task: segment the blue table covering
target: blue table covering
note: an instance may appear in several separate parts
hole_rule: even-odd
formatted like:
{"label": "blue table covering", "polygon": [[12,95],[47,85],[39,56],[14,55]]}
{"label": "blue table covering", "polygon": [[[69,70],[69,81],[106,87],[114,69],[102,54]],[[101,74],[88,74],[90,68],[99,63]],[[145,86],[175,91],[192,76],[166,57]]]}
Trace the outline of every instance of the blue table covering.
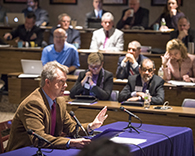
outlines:
{"label": "blue table covering", "polygon": [[[135,138],[142,139],[146,139],[147,141],[143,143],[139,144],[140,148],[139,147],[135,145],[129,145],[130,148],[132,153],[136,156],[144,156],[143,152],[139,149],[142,148],[145,153],[148,156],[194,156],[194,147],[192,131],[190,128],[185,127],[181,127],[163,126],[155,125],[143,124],[141,128],[145,130],[145,131],[137,130],[140,132],[139,134],[133,130],[130,133],[128,128],[124,133],[122,133],[118,136],[120,137]],[[1,156],[30,156],[36,153],[37,149],[38,148],[30,147],[24,147],[24,148],[1,154]],[[75,149],[61,150],[56,149],[51,153],[47,153],[43,152],[45,155],[50,156],[65,156],[63,155],[70,156],[75,156],[79,151],[79,149]],[[103,126],[96,130],[100,130],[102,131],[108,128],[112,128],[121,130],[121,129],[125,128],[128,124],[127,122],[116,122],[111,124]],[[131,124],[136,127],[140,126],[136,123]],[[46,150],[49,151],[48,149],[42,149],[42,151]],[[152,133],[146,132],[146,131],[150,131]],[[160,134],[155,134],[155,133],[159,133]],[[172,151],[172,155],[171,154]]]}

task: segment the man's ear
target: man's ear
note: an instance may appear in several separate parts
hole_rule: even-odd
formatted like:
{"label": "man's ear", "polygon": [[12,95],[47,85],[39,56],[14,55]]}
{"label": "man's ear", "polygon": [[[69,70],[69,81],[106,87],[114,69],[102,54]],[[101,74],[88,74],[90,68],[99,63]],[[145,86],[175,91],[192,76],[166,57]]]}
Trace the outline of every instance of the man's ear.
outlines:
{"label": "man's ear", "polygon": [[46,86],[50,85],[50,80],[49,79],[45,79],[45,85],[48,85]]}

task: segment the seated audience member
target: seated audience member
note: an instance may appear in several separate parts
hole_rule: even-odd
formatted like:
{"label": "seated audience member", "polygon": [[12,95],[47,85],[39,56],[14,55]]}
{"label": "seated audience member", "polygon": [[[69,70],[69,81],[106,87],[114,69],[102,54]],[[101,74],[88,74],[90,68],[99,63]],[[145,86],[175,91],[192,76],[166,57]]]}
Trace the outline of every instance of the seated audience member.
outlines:
{"label": "seated audience member", "polygon": [[75,47],[72,45],[66,42],[65,41],[67,36],[65,30],[61,28],[57,28],[53,33],[54,39],[53,37],[54,43],[54,44],[49,45],[44,48],[42,52],[42,56],[41,59],[44,66],[47,62],[48,62],[56,60],[58,62],[63,65],[65,65],[68,67],[69,73],[70,74],[72,74],[76,68],[77,68],[80,66],[79,62],[79,58],[78,53]]}
{"label": "seated audience member", "polygon": [[164,81],[162,78],[154,74],[155,68],[154,62],[149,59],[145,59],[141,62],[139,70],[139,74],[130,76],[128,78],[128,82],[119,95],[119,102],[126,101],[144,101],[144,99],[145,91],[148,89],[151,96],[151,104],[156,105],[158,105],[163,104],[164,100],[164,88],[163,90]]}
{"label": "seated audience member", "polygon": [[127,54],[124,56],[119,57],[117,70],[116,73],[116,78],[119,79],[127,79],[129,75],[139,74],[139,65],[143,59],[148,58],[141,54],[141,45],[140,43],[136,41],[133,41],[129,43],[128,46]]}
{"label": "seated audience member", "polygon": [[39,0],[27,0],[27,8],[23,10],[22,11],[23,14],[24,12],[25,16],[30,12],[34,12],[34,13],[36,16],[36,20],[35,24],[38,26],[44,26],[48,25],[49,21],[49,16],[47,11],[43,9],[42,10],[39,6]]}
{"label": "seated audience member", "polygon": [[[67,78],[67,73],[68,71],[66,67],[60,64],[56,61],[53,61],[46,64],[43,68],[41,75],[41,82],[40,87],[31,93],[27,98],[22,101],[17,110],[13,119],[10,134],[9,140],[5,151],[9,151],[32,145],[38,147],[38,138],[35,138],[34,136],[27,133],[28,130],[32,130],[37,134],[49,141],[52,144],[47,144],[42,141],[42,147],[47,148],[65,149],[73,147],[77,148],[81,148],[85,145],[90,143],[91,141],[87,139],[82,138],[72,139],[72,137],[76,132],[77,126],[76,122],[72,120],[69,114],[66,110],[66,104],[63,96],[65,90],[67,86],[66,82]],[[96,117],[94,121],[90,123],[86,123],[82,125],[86,130],[86,132],[91,133],[95,129],[101,126],[106,118],[107,107],[104,107]],[[79,135],[85,135],[82,129],[78,128]]]}
{"label": "seated audience member", "polygon": [[164,73],[164,80],[169,80],[173,79],[178,80],[182,80],[188,82],[195,82],[195,55],[192,55],[187,52],[187,49],[180,39],[173,39],[168,42],[166,46],[166,52],[164,56],[161,56],[162,60],[162,64]]}
{"label": "seated audience member", "polygon": [[[101,19],[101,18],[106,11],[102,9],[103,1],[104,0],[93,0],[93,6],[94,10],[92,11],[87,13],[86,16],[85,24],[85,28],[90,28],[89,25],[88,21],[91,19]],[[99,24],[100,27],[99,28],[101,27],[101,21]]]}
{"label": "seated audience member", "polygon": [[102,21],[101,23],[103,27],[93,32],[92,41],[91,39],[90,49],[100,50],[109,51],[122,51],[123,49],[124,42],[123,35],[124,33],[121,31],[113,27],[114,25],[114,19],[113,15],[109,12],[106,12],[102,17]]}
{"label": "seated audience member", "polygon": [[7,40],[11,40],[17,37],[19,37],[20,38],[16,41],[23,41],[23,46],[29,47],[40,46],[41,46],[43,39],[43,34],[41,29],[35,25],[36,18],[35,14],[31,12],[30,14],[29,12],[25,18],[25,23],[21,25],[19,25],[16,29],[9,33],[7,33],[4,35],[4,39]]}
{"label": "seated audience member", "polygon": [[89,69],[85,71],[79,73],[79,76],[75,84],[71,90],[70,91],[70,96],[71,98],[75,98],[75,95],[81,95],[79,94],[86,95],[91,95],[96,97],[100,100],[108,100],[112,91],[113,83],[113,74],[103,68],[103,54],[102,54],[98,52],[96,53],[91,53],[88,57],[88,61],[87,59]]}
{"label": "seated audience member", "polygon": [[145,28],[145,30],[148,26],[149,20],[149,10],[142,7],[140,7],[140,0],[129,0],[129,8],[124,10],[122,13],[122,17],[121,18],[117,24],[117,28],[120,29],[130,29],[134,27],[135,28],[141,29]]}
{"label": "seated audience member", "polygon": [[104,139],[95,140],[88,145],[87,145],[82,149],[81,150],[76,156],[131,156],[130,152],[130,148],[127,145],[123,144],[116,143],[110,140],[104,138]]}
{"label": "seated audience member", "polygon": [[6,14],[8,10],[9,9],[7,9],[4,7],[3,6],[0,1],[0,24],[4,24],[4,19],[5,21]]}
{"label": "seated audience member", "polygon": [[[178,19],[182,16],[184,16],[184,13],[180,11],[179,6],[180,8],[180,3],[179,5],[178,0],[167,0],[167,4],[166,4],[163,12],[157,20],[153,23],[151,27],[156,23],[158,23],[160,27],[160,30],[174,29],[177,30],[177,25]],[[166,19],[165,20],[166,25],[161,25],[162,18]]]}
{"label": "seated audience member", "polygon": [[188,43],[191,42],[195,42],[195,30],[190,29],[190,22],[187,17],[183,16],[184,17],[180,17],[177,24],[178,30],[170,32],[170,35],[171,39],[177,38],[181,40],[185,45],[187,47],[188,47]]}
{"label": "seated audience member", "polygon": [[58,26],[54,28],[53,27],[50,33],[49,44],[53,44],[53,34],[54,30],[58,29],[56,28],[61,28],[65,30],[67,35],[67,37],[66,41],[69,43],[73,44],[76,48],[80,48],[80,43],[81,43],[80,39],[80,35],[79,31],[76,30],[72,28],[70,28],[71,17],[68,14],[65,13],[61,14],[58,16],[58,20],[59,26]]}

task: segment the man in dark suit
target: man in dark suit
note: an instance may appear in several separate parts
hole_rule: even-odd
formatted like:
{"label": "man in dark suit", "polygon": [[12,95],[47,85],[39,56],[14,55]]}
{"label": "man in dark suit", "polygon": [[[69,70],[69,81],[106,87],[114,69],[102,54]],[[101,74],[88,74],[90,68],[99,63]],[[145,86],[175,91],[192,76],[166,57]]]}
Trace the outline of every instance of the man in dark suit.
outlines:
{"label": "man in dark suit", "polygon": [[90,12],[89,11],[86,15],[85,26],[85,28],[89,28],[88,21],[91,19],[99,19],[99,23],[98,25],[100,26],[95,28],[101,28],[101,18],[106,11],[102,9],[103,1],[104,0],[93,0],[93,4],[94,10]]}
{"label": "man in dark suit", "polygon": [[[6,151],[10,151],[24,147],[33,145],[37,147],[38,145],[38,139],[33,136],[28,134],[27,130],[31,129],[33,131],[37,134],[49,141],[52,144],[47,144],[44,142],[40,145],[45,148],[50,148],[65,149],[73,147],[76,148],[83,148],[84,145],[89,144],[92,140],[81,138],[72,138],[72,136],[76,134],[77,129],[77,125],[75,121],[71,118],[69,114],[66,110],[66,103],[64,99],[64,92],[67,86],[66,82],[68,69],[64,66],[60,64],[56,61],[53,61],[46,64],[43,68],[41,76],[41,86],[34,91],[26,98],[22,101],[17,110],[13,119],[9,140],[7,146]],[[106,112],[108,107],[104,107],[96,117],[94,121],[90,123],[83,124],[83,126],[86,130],[84,131],[87,133],[93,132],[94,129],[100,127],[104,121],[107,117]],[[79,126],[78,131],[78,135],[86,135],[83,130]]]}
{"label": "man in dark suit", "polygon": [[14,30],[9,33],[7,33],[4,35],[4,39],[7,40],[11,40],[17,37],[19,37],[19,39],[17,41],[21,40],[24,47],[29,47],[42,46],[43,36],[42,30],[38,27],[35,25],[36,17],[34,13],[32,12],[29,12],[25,18],[25,23],[21,25],[20,25]]}
{"label": "man in dark suit", "polygon": [[22,11],[23,14],[24,12],[25,16],[30,12],[33,12],[36,16],[36,20],[35,25],[38,26],[45,26],[49,24],[49,16],[47,11],[39,7],[39,0],[27,0],[27,8],[26,8],[23,10]]}
{"label": "man in dark suit", "polygon": [[155,68],[154,62],[149,59],[145,59],[141,62],[139,70],[139,74],[131,76],[128,77],[128,82],[119,95],[119,102],[126,101],[143,101],[144,99],[145,91],[148,89],[151,96],[150,98],[151,100],[151,104],[153,104],[158,105],[156,104],[162,105],[164,101],[164,91],[163,87],[164,83],[164,80],[158,76],[154,74]]}
{"label": "man in dark suit", "polygon": [[81,41],[80,39],[80,35],[79,31],[76,30],[72,28],[70,28],[71,17],[67,14],[65,13],[63,13],[59,15],[58,18],[58,26],[53,28],[52,29],[50,33],[49,44],[53,44],[53,34],[54,30],[58,29],[56,28],[61,28],[65,30],[67,35],[67,37],[66,41],[69,43],[73,44],[76,48],[80,48]]}
{"label": "man in dark suit", "polygon": [[180,17],[177,24],[178,30],[176,31],[172,31],[170,34],[170,38],[172,39],[177,38],[181,40],[185,45],[187,47],[188,47],[188,43],[191,42],[193,42],[194,44],[195,40],[195,30],[190,29],[190,22],[188,18],[184,16]]}
{"label": "man in dark suit", "polygon": [[117,24],[116,28],[120,29],[124,28],[125,29],[130,29],[138,27],[136,28],[138,29],[146,29],[148,27],[149,19],[149,10],[144,8],[140,7],[140,0],[129,0],[129,8],[124,10],[121,18]]}
{"label": "man in dark suit", "polygon": [[141,45],[140,43],[136,41],[133,41],[129,43],[128,46],[127,54],[124,56],[119,57],[118,65],[116,73],[116,78],[119,79],[127,79],[129,75],[139,74],[139,65],[143,59],[144,59],[148,58],[146,57],[141,54]]}

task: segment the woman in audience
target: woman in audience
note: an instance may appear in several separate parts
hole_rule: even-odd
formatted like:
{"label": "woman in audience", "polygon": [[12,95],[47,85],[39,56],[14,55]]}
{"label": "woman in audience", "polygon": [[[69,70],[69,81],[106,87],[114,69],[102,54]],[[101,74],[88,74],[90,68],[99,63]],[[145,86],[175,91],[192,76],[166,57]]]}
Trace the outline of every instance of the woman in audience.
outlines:
{"label": "woman in audience", "polygon": [[[178,0],[167,0],[167,4],[166,4],[163,12],[157,20],[153,23],[151,27],[155,24],[158,23],[160,27],[160,30],[164,30],[173,29],[177,30],[177,23],[178,19],[182,16],[184,16],[184,13],[180,11],[179,6],[181,5],[178,2]],[[163,26],[162,21],[163,17],[165,21],[164,25]]]}
{"label": "woman in audience", "polygon": [[195,55],[189,54],[187,51],[187,49],[180,39],[173,39],[168,42],[166,46],[166,52],[164,56],[161,56],[162,60],[162,64],[164,73],[164,80],[171,80],[169,79],[182,80],[188,82],[195,82]]}
{"label": "woman in audience", "polygon": [[71,90],[70,91],[70,96],[71,98],[75,98],[75,95],[81,95],[79,94],[86,95],[91,95],[96,97],[100,100],[108,100],[110,96],[112,90],[113,82],[113,75],[111,72],[107,71],[103,68],[103,54],[102,54],[98,52],[96,53],[91,53],[88,57],[88,61],[87,59],[88,65],[88,69],[85,71],[79,73],[79,76],[75,84]]}

